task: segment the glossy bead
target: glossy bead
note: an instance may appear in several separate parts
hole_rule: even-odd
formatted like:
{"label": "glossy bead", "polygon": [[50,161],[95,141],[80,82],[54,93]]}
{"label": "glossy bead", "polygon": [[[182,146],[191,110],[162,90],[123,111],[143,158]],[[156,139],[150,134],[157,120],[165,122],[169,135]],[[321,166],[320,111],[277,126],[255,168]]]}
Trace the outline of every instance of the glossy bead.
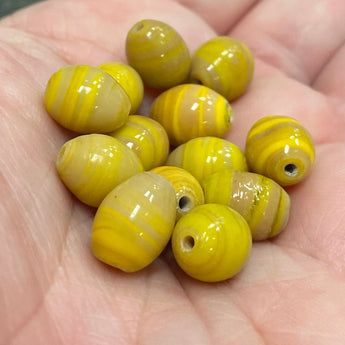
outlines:
{"label": "glossy bead", "polygon": [[142,101],[144,92],[144,87],[143,82],[140,76],[136,70],[130,66],[126,64],[119,62],[108,62],[98,66],[101,69],[109,74],[117,81],[127,94],[130,100],[131,104],[131,108],[130,112],[131,114],[135,113]]}
{"label": "glossy bead", "polygon": [[100,260],[123,271],[130,272],[138,271],[151,263],[163,250],[170,239],[175,222],[176,202],[174,189],[169,181],[160,175],[152,172],[143,172],[130,178],[118,186],[108,194],[99,207],[94,219],[92,237],[92,247],[94,255]]}
{"label": "glossy bead", "polygon": [[175,190],[176,196],[176,202],[177,206],[176,211],[176,220],[178,220],[184,215],[191,211],[195,207],[204,203],[204,194],[201,186],[194,176],[187,171],[181,168],[172,166],[161,166],[150,170],[161,175],[168,179],[172,184]]}
{"label": "glossy bead", "polygon": [[199,47],[192,58],[192,62],[190,76],[191,81],[206,85],[221,94],[230,101],[234,100],[244,93],[251,81],[253,76],[254,66],[254,58],[249,48],[242,42],[233,38],[221,36],[211,39]]}
{"label": "glossy bead", "polygon": [[270,177],[282,186],[294,185],[304,179],[310,172],[313,166],[315,153],[313,141],[311,136],[301,123],[291,117],[272,115],[263,118],[257,121],[252,127],[247,135],[245,151],[250,169],[254,172]]}
{"label": "glossy bead", "polygon": [[126,53],[129,64],[137,70],[141,76],[145,84],[155,88],[160,88],[165,89],[180,84],[186,80],[188,76],[190,65],[190,53],[182,37],[169,25],[160,21],[147,19],[138,22],[129,30],[126,41]]}
{"label": "glossy bead", "polygon": [[251,229],[253,240],[263,240],[277,235],[284,229],[289,219],[290,203],[290,198],[283,188],[271,179],[255,173],[228,170],[224,170],[211,175],[205,182],[203,186],[205,195],[205,199],[207,203],[218,203],[227,205],[241,214],[247,221]]}
{"label": "glossy bead", "polygon": [[61,125],[66,128],[79,133],[104,133],[112,131],[123,125],[127,119],[131,107],[129,98],[121,86],[107,73],[95,67],[79,65],[73,65],[64,67],[52,75],[47,85],[45,93],[45,104],[47,112]]}
{"label": "glossy bead", "polygon": [[109,134],[116,138],[129,147],[134,152],[135,152],[140,159],[145,170],[147,170],[163,164],[166,160],[169,152],[169,141],[168,136],[164,128],[156,121],[148,117],[137,115],[129,115],[127,123],[119,129]]}
{"label": "glossy bead", "polygon": [[61,147],[56,163],[56,168],[61,179],[70,191],[81,201],[91,206],[97,207],[108,193],[117,185],[131,176],[143,171],[142,165],[138,157],[126,146],[116,139],[110,136],[102,134],[91,134],[79,136],[70,140]]}
{"label": "glossy bead", "polygon": [[162,124],[168,134],[170,142],[174,147],[196,137],[207,136],[223,137],[230,128],[232,120],[232,108],[226,99],[218,93],[207,87],[201,85],[189,84],[184,84],[172,88],[164,92],[157,97],[152,106],[150,116]]}
{"label": "glossy bead", "polygon": [[178,166],[188,171],[202,184],[203,180],[213,173],[225,169],[231,169],[244,171],[248,170],[245,156],[241,149],[234,144],[224,139],[213,137],[199,137],[191,140],[186,143],[179,146],[169,154],[166,165]]}
{"label": "glossy bead", "polygon": [[188,275],[199,280],[207,282],[217,282],[230,278],[240,271],[244,266],[248,258],[251,251],[252,243],[251,233],[248,224],[240,214],[227,206],[219,204],[205,204],[195,208],[189,213],[180,219],[174,228],[172,239],[172,247],[175,258],[178,264]]}

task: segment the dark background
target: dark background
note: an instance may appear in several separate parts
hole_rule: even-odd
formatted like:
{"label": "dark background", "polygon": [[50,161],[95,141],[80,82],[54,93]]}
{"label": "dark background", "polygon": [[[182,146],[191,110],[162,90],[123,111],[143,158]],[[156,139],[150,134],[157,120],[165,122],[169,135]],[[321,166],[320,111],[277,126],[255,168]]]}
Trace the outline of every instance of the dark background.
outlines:
{"label": "dark background", "polygon": [[43,0],[0,0],[0,17],[10,14],[23,7],[29,6],[29,5]]}

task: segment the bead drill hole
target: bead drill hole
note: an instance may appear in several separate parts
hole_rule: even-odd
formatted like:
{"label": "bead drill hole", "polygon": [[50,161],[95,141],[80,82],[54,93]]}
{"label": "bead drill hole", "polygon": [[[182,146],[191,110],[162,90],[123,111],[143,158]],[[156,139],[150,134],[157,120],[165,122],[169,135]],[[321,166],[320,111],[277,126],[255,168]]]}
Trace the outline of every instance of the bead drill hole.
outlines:
{"label": "bead drill hole", "polygon": [[188,251],[192,250],[195,244],[194,238],[191,236],[187,236],[183,238],[182,242],[183,248],[187,251]]}
{"label": "bead drill hole", "polygon": [[294,164],[287,164],[284,168],[284,170],[285,174],[291,177],[295,177],[298,173],[298,167]]}
{"label": "bead drill hole", "polygon": [[136,30],[137,32],[143,29],[144,28],[144,24],[143,23],[139,23],[135,28],[135,32]]}
{"label": "bead drill hole", "polygon": [[192,208],[193,206],[193,204],[190,198],[186,196],[182,196],[179,200],[178,202],[178,206],[181,211],[185,213],[189,212]]}

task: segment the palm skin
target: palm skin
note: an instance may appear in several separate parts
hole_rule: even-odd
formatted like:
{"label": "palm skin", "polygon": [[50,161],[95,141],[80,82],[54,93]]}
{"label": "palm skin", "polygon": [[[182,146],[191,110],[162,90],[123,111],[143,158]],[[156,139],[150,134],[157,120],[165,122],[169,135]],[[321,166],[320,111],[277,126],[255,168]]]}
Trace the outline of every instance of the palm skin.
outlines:
{"label": "palm skin", "polygon": [[[344,344],[345,334],[345,121],[344,24],[345,4],[342,0],[248,1],[153,0],[149,1],[83,0],[62,0],[41,3],[0,21],[0,119],[0,228],[2,243],[0,254],[0,345],[47,344],[187,345],[337,345]],[[192,52],[206,40],[216,35],[231,35],[245,41],[253,50],[256,60],[256,69],[253,83],[247,93],[233,104],[236,121],[226,138],[243,148],[247,132],[256,119],[264,115],[279,114],[293,116],[307,127],[316,142],[316,162],[312,174],[302,184],[288,189],[292,202],[291,217],[287,229],[274,240],[254,244],[252,254],[246,268],[233,279],[217,284],[200,283],[188,277],[176,267],[169,248],[149,267],[135,274],[126,274],[98,262],[91,256],[90,239],[94,210],[82,205],[67,191],[58,178],[55,169],[55,158],[62,143],[74,135],[60,128],[46,113],[42,102],[45,85],[50,75],[64,65],[77,63],[96,65],[108,61],[125,61],[124,44],[127,31],[135,22],[144,18],[160,19],[174,26],[184,37]],[[142,105],[142,114],[148,111],[149,99]]]}

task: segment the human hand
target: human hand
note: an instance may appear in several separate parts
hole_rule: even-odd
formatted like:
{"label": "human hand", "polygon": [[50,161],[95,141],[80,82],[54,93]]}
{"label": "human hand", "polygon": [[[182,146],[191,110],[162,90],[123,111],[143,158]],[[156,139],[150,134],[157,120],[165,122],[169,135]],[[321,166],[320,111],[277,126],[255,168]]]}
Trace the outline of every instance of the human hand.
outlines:
{"label": "human hand", "polygon": [[[345,4],[342,0],[300,1],[181,0],[177,2],[165,0],[136,1],[106,0],[61,0],[40,3],[0,21],[0,119],[0,229],[2,244],[0,255],[0,344],[44,344],[189,345],[307,345],[343,345],[345,337],[345,130],[344,18]],[[288,115],[298,119],[310,132],[316,144],[316,162],[312,174],[301,184],[288,189],[292,202],[291,217],[287,228],[276,239],[254,244],[251,256],[245,269],[233,279],[217,284],[201,283],[186,276],[175,264],[169,248],[148,268],[133,274],[125,274],[96,260],[90,250],[92,222],[95,210],[80,204],[66,189],[56,174],[55,161],[60,146],[74,134],[60,128],[46,113],[43,104],[44,88],[51,74],[66,64],[85,64],[96,65],[108,61],[125,61],[124,43],[127,31],[136,22],[145,18],[159,19],[171,25],[183,36],[192,52],[201,44],[215,35],[231,35],[244,41],[252,50],[255,56],[256,69],[252,85],[245,95],[233,103],[235,121],[226,138],[243,148],[247,131],[259,117],[274,114]],[[142,114],[146,113],[151,100],[148,96],[142,107]]]}

